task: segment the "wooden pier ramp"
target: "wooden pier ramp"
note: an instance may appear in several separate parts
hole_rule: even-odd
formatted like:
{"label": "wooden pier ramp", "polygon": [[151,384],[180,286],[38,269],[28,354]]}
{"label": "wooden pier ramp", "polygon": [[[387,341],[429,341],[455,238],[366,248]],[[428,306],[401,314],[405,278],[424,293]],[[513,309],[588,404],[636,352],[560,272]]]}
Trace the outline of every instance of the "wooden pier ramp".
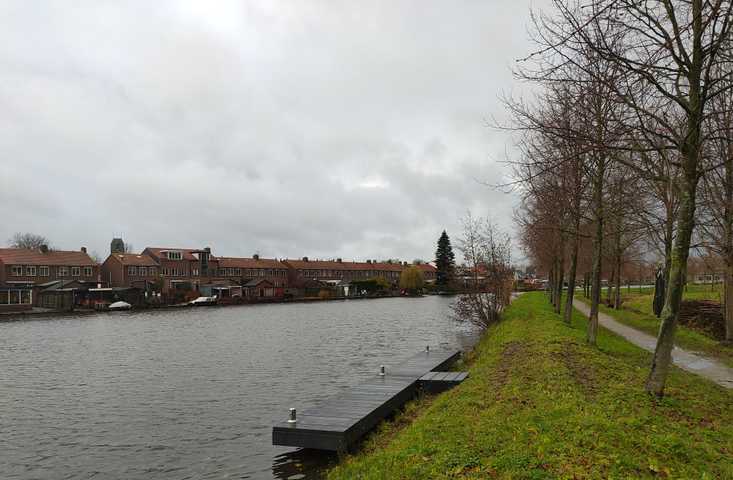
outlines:
{"label": "wooden pier ramp", "polygon": [[[415,355],[403,363],[392,368],[386,368],[384,376],[377,375],[373,378],[364,382],[297,414],[295,423],[284,420],[273,427],[273,445],[279,445],[338,451],[345,451],[382,420],[398,409],[415,396],[420,385],[421,378],[430,372],[444,370],[460,356],[460,350],[427,350]],[[465,379],[467,374],[459,375],[445,375],[445,380],[454,385]],[[430,391],[445,390],[435,385],[444,378],[435,376],[427,381],[433,381]]]}

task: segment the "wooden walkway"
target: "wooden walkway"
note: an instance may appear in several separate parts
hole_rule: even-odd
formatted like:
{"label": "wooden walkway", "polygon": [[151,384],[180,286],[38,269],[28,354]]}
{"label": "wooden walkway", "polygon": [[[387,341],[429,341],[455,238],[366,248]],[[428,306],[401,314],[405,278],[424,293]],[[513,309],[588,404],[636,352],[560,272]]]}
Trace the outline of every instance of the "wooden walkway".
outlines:
{"label": "wooden walkway", "polygon": [[[273,445],[303,447],[344,452],[383,419],[401,407],[417,393],[421,377],[432,371],[444,370],[460,356],[460,351],[432,350],[419,353],[396,367],[386,369],[385,376],[377,376],[321,403],[302,412],[297,412],[296,422],[283,421],[273,426]],[[451,379],[458,379],[456,375],[451,375]]]}
{"label": "wooden walkway", "polygon": [[430,372],[420,377],[419,382],[422,389],[427,392],[433,394],[440,393],[453,387],[463,382],[468,376],[468,372]]}

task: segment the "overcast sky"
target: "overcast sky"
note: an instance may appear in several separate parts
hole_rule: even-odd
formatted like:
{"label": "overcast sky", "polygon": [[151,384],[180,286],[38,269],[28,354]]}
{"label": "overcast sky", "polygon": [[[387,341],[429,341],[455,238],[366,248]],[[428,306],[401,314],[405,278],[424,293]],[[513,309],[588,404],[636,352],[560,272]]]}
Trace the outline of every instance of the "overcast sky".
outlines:
{"label": "overcast sky", "polygon": [[503,117],[500,94],[521,91],[510,75],[514,60],[528,53],[529,0],[437,1],[274,2],[214,1],[21,1],[0,3],[0,243],[19,230],[44,234],[60,249],[76,249],[84,245],[106,257],[111,237],[119,235],[139,250],[147,246],[212,247],[214,254],[279,257],[432,259],[439,234],[445,228],[454,240],[460,235],[460,217],[469,209],[476,215],[490,215],[509,231],[516,197],[484,187],[478,180],[497,184],[507,172],[501,163],[512,150],[510,138],[486,126],[491,116]]}

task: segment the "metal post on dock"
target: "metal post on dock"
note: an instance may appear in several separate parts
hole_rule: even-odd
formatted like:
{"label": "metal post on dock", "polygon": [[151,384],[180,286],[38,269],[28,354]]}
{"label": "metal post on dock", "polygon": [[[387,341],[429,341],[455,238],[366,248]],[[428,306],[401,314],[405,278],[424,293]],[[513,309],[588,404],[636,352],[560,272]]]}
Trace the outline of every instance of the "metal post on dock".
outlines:
{"label": "metal post on dock", "polygon": [[385,367],[386,366],[382,365],[381,364],[380,369],[379,375],[381,376],[385,376]]}
{"label": "metal post on dock", "polygon": [[287,421],[289,423],[295,423],[297,422],[296,417],[296,409],[294,408],[290,408],[289,411],[289,417]]}

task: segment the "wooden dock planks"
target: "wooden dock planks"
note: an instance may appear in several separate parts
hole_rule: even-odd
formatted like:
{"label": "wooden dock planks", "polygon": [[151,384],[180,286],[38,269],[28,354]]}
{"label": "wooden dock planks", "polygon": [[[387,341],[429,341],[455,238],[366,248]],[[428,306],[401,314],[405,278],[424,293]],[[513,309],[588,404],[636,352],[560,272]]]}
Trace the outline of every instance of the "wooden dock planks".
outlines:
{"label": "wooden dock planks", "polygon": [[419,379],[429,372],[446,368],[459,357],[460,351],[432,350],[420,352],[394,368],[386,368],[386,375],[373,378],[353,387],[343,393],[327,399],[313,407],[297,413],[297,423],[280,422],[273,427],[273,445],[302,447],[338,451],[345,451],[378,423],[414,397],[419,386]]}
{"label": "wooden dock planks", "polygon": [[468,376],[468,372],[430,372],[420,377],[419,382],[420,386],[427,392],[433,394],[440,393],[457,385],[464,381]]}

